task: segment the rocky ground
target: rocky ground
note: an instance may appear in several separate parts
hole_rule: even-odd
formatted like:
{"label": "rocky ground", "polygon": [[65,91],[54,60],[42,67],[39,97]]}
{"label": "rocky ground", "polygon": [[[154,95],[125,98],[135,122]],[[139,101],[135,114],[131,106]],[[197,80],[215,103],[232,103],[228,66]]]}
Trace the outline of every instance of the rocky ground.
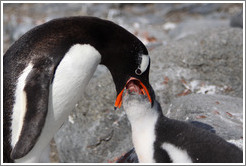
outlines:
{"label": "rocky ground", "polygon": [[[77,15],[90,15],[112,20],[124,27],[141,39],[148,48],[151,59],[150,82],[154,89],[158,100],[161,104],[165,116],[172,118],[187,121],[197,120],[209,124],[214,127],[216,133],[225,139],[243,148],[243,128],[244,124],[243,117],[243,53],[242,4],[190,4],[183,4],[58,4],[5,4],[3,10],[4,53],[12,42],[16,40],[29,29],[53,18]],[[85,162],[89,163],[110,162],[132,148],[130,125],[122,108],[114,111],[113,107],[116,94],[110,73],[104,66],[99,66],[90,82],[83,98],[76,106],[65,123],[55,137],[51,144],[52,148],[51,157],[52,162]]]}

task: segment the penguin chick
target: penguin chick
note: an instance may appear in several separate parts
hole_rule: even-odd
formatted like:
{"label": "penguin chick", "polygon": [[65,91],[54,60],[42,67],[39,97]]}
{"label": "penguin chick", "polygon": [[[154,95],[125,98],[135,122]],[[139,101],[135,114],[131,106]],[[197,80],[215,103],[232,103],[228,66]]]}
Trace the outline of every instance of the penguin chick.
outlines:
{"label": "penguin chick", "polygon": [[126,86],[127,91],[123,99],[123,107],[131,124],[132,136],[132,140],[139,162],[152,163],[228,163],[243,163],[243,153],[239,148],[213,133],[209,131],[196,126],[190,123],[167,118],[163,115],[161,107],[157,100],[153,100],[153,107],[152,107],[146,96],[140,93],[140,88],[142,88],[135,85]]}

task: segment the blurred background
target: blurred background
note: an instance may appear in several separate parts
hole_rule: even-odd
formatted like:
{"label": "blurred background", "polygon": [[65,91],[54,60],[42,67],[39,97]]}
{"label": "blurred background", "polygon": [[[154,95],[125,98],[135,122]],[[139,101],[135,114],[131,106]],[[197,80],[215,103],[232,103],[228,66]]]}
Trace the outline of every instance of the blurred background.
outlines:
{"label": "blurred background", "polygon": [[[243,4],[237,3],[157,3],[153,4],[143,3],[10,3],[3,3],[3,52],[5,52],[13,42],[30,29],[55,18],[74,16],[93,16],[110,20],[122,26],[135,35],[147,46],[151,59],[150,82],[154,89],[158,100],[161,104],[164,115],[171,118],[188,121],[194,120],[209,124],[214,127],[218,135],[242,148],[243,136],[243,30]],[[132,148],[130,125],[122,108],[114,112],[113,107],[116,96],[115,88],[109,71],[103,66],[98,67],[85,93],[83,100],[78,103],[63,126],[52,141],[50,157],[52,162],[79,162],[84,163],[111,162]]]}
{"label": "blurred background", "polygon": [[242,12],[243,4],[218,3],[206,4],[207,3],[193,4],[187,3],[183,4],[177,3],[173,4],[167,3],[159,3],[155,4],[139,3],[132,4],[124,3],[109,3],[105,4],[97,3],[47,3],[37,4],[39,3],[11,4],[7,3],[3,5],[4,43],[4,52],[8,48],[9,44],[16,40],[24,33],[33,27],[55,18],[73,16],[81,16],[85,15],[98,17],[111,20],[125,28],[139,37],[147,46],[164,44],[172,39],[178,39],[199,30],[208,28],[221,26],[223,27],[232,25],[233,26],[242,27]]}

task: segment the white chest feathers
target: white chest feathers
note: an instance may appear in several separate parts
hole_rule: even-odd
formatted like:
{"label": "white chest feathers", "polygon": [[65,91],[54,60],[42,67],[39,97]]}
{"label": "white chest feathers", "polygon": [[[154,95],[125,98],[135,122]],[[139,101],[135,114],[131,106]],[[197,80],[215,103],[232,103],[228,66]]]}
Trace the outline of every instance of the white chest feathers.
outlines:
{"label": "white chest feathers", "polygon": [[[50,92],[49,111],[47,115],[46,122],[42,133],[51,133],[51,135],[57,132],[57,131],[68,117],[70,113],[74,108],[77,102],[83,97],[84,91],[95,71],[97,67],[101,60],[101,56],[97,50],[93,46],[87,45],[75,44],[77,45],[72,46],[62,60],[57,68],[54,79],[53,83],[50,88]],[[45,134],[42,136],[46,137]]]}
{"label": "white chest feathers", "polygon": [[136,97],[139,95],[133,95],[135,96],[130,95],[128,96],[126,95],[123,100],[123,106],[126,112],[128,118],[131,124],[132,134],[132,139],[135,150],[139,160],[139,162],[144,163],[151,163],[155,162],[154,157],[154,144],[156,136],[155,135],[155,125],[158,117],[156,111],[151,108],[151,103],[147,100],[141,100],[143,99]]}
{"label": "white chest feathers", "polygon": [[149,117],[148,120],[142,123],[138,122],[132,124],[132,140],[140,163],[151,163],[155,162],[154,157],[154,151],[155,133],[155,123],[157,119],[158,118],[153,117]]}
{"label": "white chest feathers", "polygon": [[53,104],[53,109],[57,111],[62,110],[69,110],[73,109],[74,105],[80,100],[83,94],[84,90],[96,69],[97,65],[100,63],[101,57],[99,53],[93,46],[87,45],[75,44],[77,45],[72,46],[58,66],[56,71],[55,76],[52,87],[52,94],[53,102],[49,104]]}

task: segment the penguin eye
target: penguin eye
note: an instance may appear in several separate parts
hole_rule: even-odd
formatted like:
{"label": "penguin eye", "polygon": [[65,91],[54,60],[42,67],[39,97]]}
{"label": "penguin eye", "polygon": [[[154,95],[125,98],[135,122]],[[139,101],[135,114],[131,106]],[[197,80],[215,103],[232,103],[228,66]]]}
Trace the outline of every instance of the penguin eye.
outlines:
{"label": "penguin eye", "polygon": [[141,75],[142,73],[142,72],[139,68],[135,70],[135,72],[137,75]]}
{"label": "penguin eye", "polygon": [[138,65],[138,69],[135,70],[135,73],[138,75],[140,75],[147,70],[147,69],[150,64],[150,57],[147,55],[141,55],[141,59],[139,64]]}

